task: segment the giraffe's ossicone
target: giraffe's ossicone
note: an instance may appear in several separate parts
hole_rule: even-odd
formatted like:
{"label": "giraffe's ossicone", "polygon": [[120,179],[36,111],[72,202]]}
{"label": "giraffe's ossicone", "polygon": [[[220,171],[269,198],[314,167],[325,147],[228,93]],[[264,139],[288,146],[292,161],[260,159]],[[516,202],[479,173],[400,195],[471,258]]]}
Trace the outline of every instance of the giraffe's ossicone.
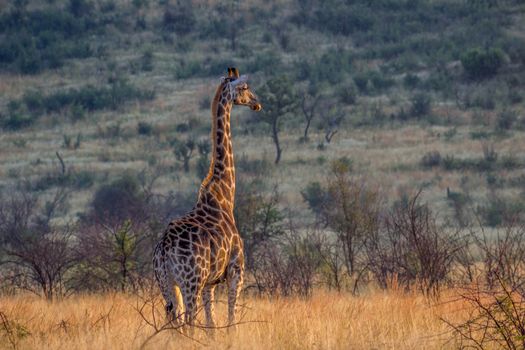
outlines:
{"label": "giraffe's ossicone", "polygon": [[182,217],[172,221],[169,225],[155,248],[153,260],[154,272],[162,294],[166,302],[166,311],[169,318],[178,323],[183,321],[187,324],[193,324],[197,309],[197,303],[201,294],[205,310],[207,327],[214,327],[213,303],[214,289],[218,283],[227,282],[228,290],[228,324],[235,324],[236,303],[243,281],[244,264],[243,243],[235,224],[233,213],[235,189],[235,171],[230,126],[230,113],[233,105],[245,105],[256,111],[260,110],[261,106],[256,97],[249,88],[246,76],[240,76],[236,68],[228,68],[228,76],[222,78],[212,102],[212,158],[208,174],[201,184],[197,202],[193,209]]}

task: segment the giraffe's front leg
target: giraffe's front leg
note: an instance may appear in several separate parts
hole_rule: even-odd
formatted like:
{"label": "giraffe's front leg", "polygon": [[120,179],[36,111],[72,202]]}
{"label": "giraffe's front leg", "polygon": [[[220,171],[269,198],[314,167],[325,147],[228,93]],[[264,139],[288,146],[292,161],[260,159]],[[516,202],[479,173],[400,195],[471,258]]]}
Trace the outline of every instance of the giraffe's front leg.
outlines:
{"label": "giraffe's front leg", "polygon": [[234,325],[236,321],[236,306],[238,297],[243,284],[243,276],[244,268],[242,260],[242,256],[240,260],[241,261],[237,261],[230,265],[227,276],[228,290],[228,325]]}

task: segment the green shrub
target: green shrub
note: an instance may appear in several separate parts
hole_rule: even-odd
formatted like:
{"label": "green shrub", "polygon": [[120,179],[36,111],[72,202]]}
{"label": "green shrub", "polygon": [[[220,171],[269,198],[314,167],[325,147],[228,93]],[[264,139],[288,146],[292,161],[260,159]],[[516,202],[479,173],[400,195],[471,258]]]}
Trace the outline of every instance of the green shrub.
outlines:
{"label": "green shrub", "polygon": [[13,10],[0,15],[0,31],[4,33],[0,44],[0,68],[26,74],[35,74],[47,68],[57,68],[63,65],[66,58],[81,58],[90,56],[92,52],[89,45],[89,41],[83,39],[95,29],[102,32],[103,26],[98,26],[92,16],[87,16],[80,18],[75,18],[71,13],[54,9],[43,9],[45,10],[24,11],[23,13]]}
{"label": "green shrub", "polygon": [[317,6],[304,7],[293,19],[296,23],[305,24],[317,29],[335,34],[349,35],[358,31],[366,31],[373,27],[376,21],[376,18],[371,8],[365,5],[356,4],[349,7],[344,1],[338,0],[330,0],[321,3]]}
{"label": "green shrub", "polygon": [[71,177],[70,185],[75,188],[78,189],[86,189],[92,187],[95,182],[96,177],[95,173],[88,171],[82,171],[78,172],[75,172]]}
{"label": "green shrub", "polygon": [[140,61],[141,65],[141,69],[144,71],[152,71],[154,67],[154,57],[153,52],[150,48],[143,53],[143,54]]}
{"label": "green shrub", "polygon": [[429,95],[425,93],[417,93],[412,97],[411,102],[411,113],[413,117],[420,118],[424,116],[428,115],[431,110],[431,99]]}
{"label": "green shrub", "polygon": [[147,122],[142,122],[142,121],[137,123],[137,131],[139,135],[143,135],[148,136],[152,134],[153,128],[151,124]]}
{"label": "green shrub", "polygon": [[461,161],[451,155],[446,155],[442,160],[441,164],[444,169],[447,170],[451,171],[452,170],[457,170],[461,168]]}
{"label": "green shrub", "polygon": [[421,83],[421,79],[416,75],[409,73],[404,76],[403,81],[404,87],[410,89],[414,89],[418,87]]}
{"label": "green shrub", "polygon": [[503,156],[501,160],[501,167],[505,169],[510,170],[518,168],[522,166],[524,166],[523,165],[514,154],[509,154],[509,155]]}
{"label": "green shrub", "polygon": [[437,151],[432,151],[427,153],[422,157],[421,161],[421,165],[425,168],[430,168],[440,166],[441,164],[442,159],[440,153]]}
{"label": "green shrub", "polygon": [[355,84],[358,88],[361,93],[368,93],[369,88],[368,85],[369,80],[367,79],[369,78],[362,74],[356,74],[353,79]]}
{"label": "green shrub", "polygon": [[457,129],[458,128],[454,127],[447,130],[443,133],[443,135],[446,141],[449,141],[457,135]]}
{"label": "green shrub", "polygon": [[141,192],[139,183],[134,177],[126,175],[108,184],[101,186],[95,193],[91,202],[91,206],[95,217],[100,220],[105,219],[124,220],[134,218],[136,213],[140,210],[144,202],[144,198]]}
{"label": "green shrub", "polygon": [[491,48],[486,50],[476,49],[470,49],[461,56],[461,62],[467,76],[472,79],[479,80],[490,77],[496,74],[503,64],[504,60],[504,55],[502,51],[498,49]]}
{"label": "green shrub", "polygon": [[69,109],[74,120],[83,118],[85,110],[90,111],[105,109],[116,109],[127,101],[134,100],[140,101],[154,99],[154,92],[137,88],[122,79],[118,79],[107,87],[96,87],[89,85],[81,88],[55,92],[48,95],[43,95],[40,91],[31,90],[27,91],[19,101],[14,101],[8,112],[7,116],[3,118],[3,127],[9,129],[17,129],[29,125],[35,121],[39,115],[46,113],[54,113]]}
{"label": "green shrub", "polygon": [[264,175],[268,174],[273,167],[272,163],[266,158],[258,159],[251,159],[247,157],[244,153],[236,162],[236,166],[240,171],[242,173],[247,173],[257,175]]}
{"label": "green shrub", "polygon": [[509,212],[507,205],[504,201],[497,199],[493,199],[487,204],[483,206],[478,207],[477,212],[481,217],[485,225],[492,227],[496,227],[502,224]]}
{"label": "green shrub", "polygon": [[305,202],[307,202],[311,210],[316,214],[320,214],[324,208],[325,203],[328,197],[326,189],[322,188],[321,184],[318,182],[310,182],[307,186],[301,193],[302,196]]}
{"label": "green shrub", "polygon": [[478,107],[487,110],[494,110],[496,106],[496,97],[493,90],[487,89],[482,89],[476,93],[473,97],[467,100],[466,105],[468,107]]}
{"label": "green shrub", "polygon": [[502,130],[508,130],[512,129],[518,118],[516,112],[512,110],[505,110],[498,114],[497,119],[497,127]]}
{"label": "green shrub", "polygon": [[22,104],[18,101],[10,101],[8,104],[8,109],[6,115],[0,113],[0,123],[3,129],[10,130],[16,130],[32,125],[35,121],[34,116],[26,110]]}
{"label": "green shrub", "polygon": [[481,131],[474,131],[470,132],[470,135],[471,139],[486,139],[492,136],[492,133],[484,130],[479,130]]}
{"label": "green shrub", "polygon": [[[247,63],[246,69],[250,72],[257,72],[261,71],[267,74],[271,74],[274,70],[278,70],[278,68],[281,64],[281,56],[277,54],[273,50],[266,52],[257,54],[249,61]],[[220,66],[219,70],[220,69],[224,69],[224,66]],[[219,63],[223,65],[223,62]]]}
{"label": "green shrub", "polygon": [[177,132],[181,133],[185,133],[189,131],[190,129],[188,123],[178,123],[175,128]]}
{"label": "green shrub", "polygon": [[356,86],[353,82],[353,81],[348,82],[350,83],[344,84],[339,88],[339,97],[340,101],[346,104],[351,105],[355,104],[357,100],[358,90]]}
{"label": "green shrub", "polygon": [[424,88],[439,91],[445,96],[447,96],[452,93],[453,89],[452,89],[454,78],[451,73],[444,69],[439,69],[441,70],[432,71],[429,76],[422,84]]}
{"label": "green shrub", "polygon": [[508,99],[511,104],[515,104],[522,103],[524,99],[522,93],[519,91],[515,89],[510,89],[508,93]]}
{"label": "green shrub", "polygon": [[163,17],[163,29],[167,31],[173,32],[184,35],[190,33],[193,29],[196,23],[195,15],[191,3],[178,3],[174,6],[167,6],[164,12]]}
{"label": "green shrub", "polygon": [[377,71],[366,71],[368,72],[357,73],[353,78],[354,82],[360,91],[361,92],[367,94],[379,93],[395,85],[395,81],[392,79],[387,77],[383,74]]}
{"label": "green shrub", "polygon": [[93,4],[89,1],[87,0],[69,0],[69,11],[76,17],[81,17],[89,15],[93,8]]}

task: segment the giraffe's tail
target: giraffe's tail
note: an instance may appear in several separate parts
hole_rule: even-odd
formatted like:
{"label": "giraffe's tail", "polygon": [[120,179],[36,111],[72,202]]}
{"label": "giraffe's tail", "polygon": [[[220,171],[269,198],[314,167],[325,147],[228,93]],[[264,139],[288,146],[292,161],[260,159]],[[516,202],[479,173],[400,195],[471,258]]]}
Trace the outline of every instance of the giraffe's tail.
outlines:
{"label": "giraffe's tail", "polygon": [[153,262],[155,279],[166,302],[166,311],[167,315],[172,321],[179,322],[182,318],[184,307],[182,294],[179,287],[174,284],[165,256],[161,253],[162,247],[160,242],[155,248],[154,253]]}

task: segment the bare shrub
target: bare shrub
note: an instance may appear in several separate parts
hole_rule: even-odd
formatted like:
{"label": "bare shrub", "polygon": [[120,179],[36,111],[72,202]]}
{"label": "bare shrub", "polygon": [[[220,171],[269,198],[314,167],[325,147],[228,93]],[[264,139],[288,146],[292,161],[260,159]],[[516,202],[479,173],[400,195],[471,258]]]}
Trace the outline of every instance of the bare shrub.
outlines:
{"label": "bare shrub", "polygon": [[66,275],[74,266],[76,259],[71,249],[72,233],[71,229],[67,226],[60,228],[54,227],[49,223],[65,200],[65,195],[59,189],[53,199],[42,204],[42,199],[25,191],[12,192],[2,197],[0,203],[0,226],[1,248],[3,254],[0,264],[4,266],[4,281],[18,289],[24,289],[43,296],[50,300],[65,295],[68,291]]}
{"label": "bare shrub", "polygon": [[320,260],[320,274],[328,288],[337,290],[339,293],[345,286],[346,276],[344,252],[335,235],[331,235],[326,232],[320,232],[313,236],[316,238],[316,243],[317,253]]}
{"label": "bare shrub", "polygon": [[506,349],[523,349],[525,345],[525,283],[525,226],[518,221],[506,221],[504,226],[494,232],[487,233],[481,225],[479,231],[472,230],[470,235],[472,255],[477,255],[479,260],[471,259],[472,282],[459,289],[458,297],[469,305],[469,314],[466,322],[459,323],[443,320],[451,327],[463,348],[485,349],[491,347]]}
{"label": "bare shrub", "polygon": [[525,225],[515,221],[507,221],[502,228],[488,234],[482,226],[479,233],[473,231],[471,234],[480,256],[483,268],[482,272],[488,287],[491,288],[499,284],[499,279],[510,285],[515,286],[522,284],[525,278]]}
{"label": "bare shrub", "polygon": [[292,229],[285,234],[282,240],[278,241],[270,240],[259,245],[254,253],[254,259],[253,274],[258,291],[262,294],[273,295],[288,296],[297,294],[306,297],[311,295],[317,273],[321,262],[319,258],[316,242],[311,235],[307,234],[303,235],[294,229]]}
{"label": "bare shrub", "polygon": [[369,267],[379,285],[385,288],[395,279],[408,289],[415,284],[426,295],[438,295],[441,285],[445,282],[453,264],[455,255],[461,246],[460,238],[458,232],[449,232],[436,224],[436,219],[427,204],[420,204],[420,190],[415,195],[396,203],[386,217],[384,223],[384,229],[371,236],[367,243],[367,252],[369,263]]}
{"label": "bare shrub", "polygon": [[459,324],[443,319],[452,329],[455,337],[459,340],[460,349],[483,349],[492,348],[516,350],[525,348],[525,320],[523,316],[525,312],[525,291],[522,281],[519,285],[506,283],[496,272],[493,288],[487,288],[480,284],[475,284],[470,287],[461,289],[458,296],[469,304],[470,310],[467,321]]}

